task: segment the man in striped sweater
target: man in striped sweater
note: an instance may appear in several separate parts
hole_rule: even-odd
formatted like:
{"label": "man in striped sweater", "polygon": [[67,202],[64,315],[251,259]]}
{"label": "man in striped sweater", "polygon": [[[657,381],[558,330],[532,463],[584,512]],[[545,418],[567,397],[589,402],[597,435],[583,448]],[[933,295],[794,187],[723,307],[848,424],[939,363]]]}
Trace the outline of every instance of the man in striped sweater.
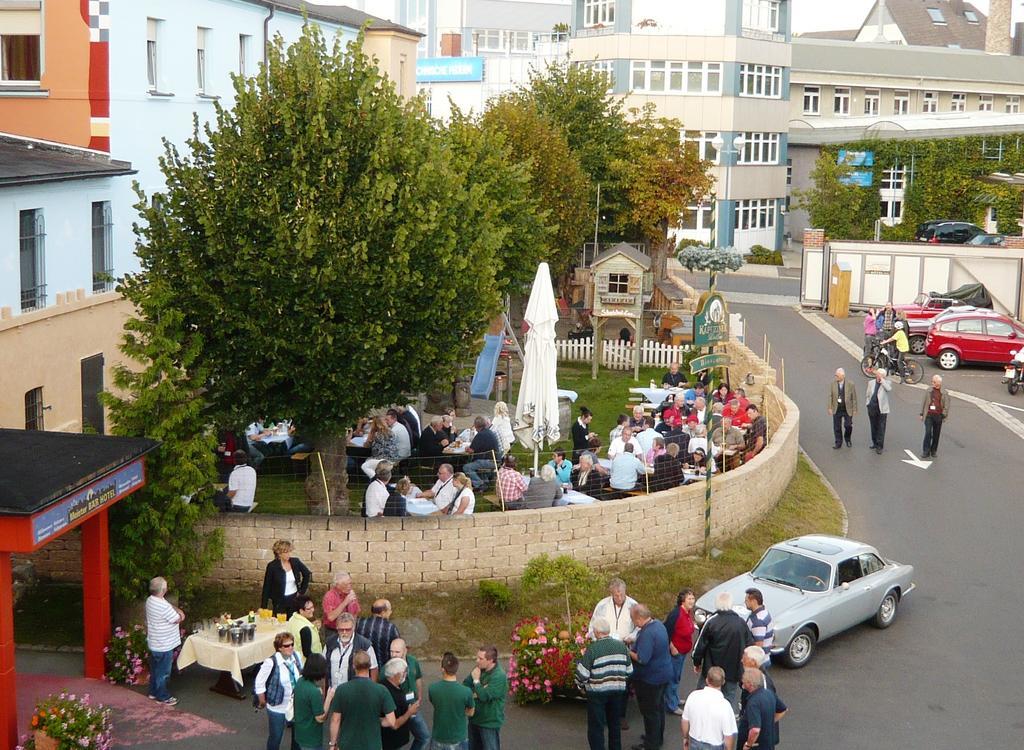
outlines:
{"label": "man in striped sweater", "polygon": [[603,617],[596,617],[590,622],[596,640],[590,644],[577,663],[575,676],[578,686],[586,693],[588,709],[588,741],[591,750],[605,750],[605,732],[607,727],[607,750],[621,750],[621,715],[626,698],[627,680],[634,670],[626,645],[620,640],[610,637],[611,626]]}

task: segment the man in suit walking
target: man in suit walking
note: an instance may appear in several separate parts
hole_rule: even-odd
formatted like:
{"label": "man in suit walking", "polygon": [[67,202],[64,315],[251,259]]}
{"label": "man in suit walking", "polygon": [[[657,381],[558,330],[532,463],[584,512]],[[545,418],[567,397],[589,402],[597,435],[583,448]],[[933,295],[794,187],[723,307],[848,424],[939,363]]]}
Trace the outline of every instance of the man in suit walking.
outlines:
{"label": "man in suit walking", "polygon": [[887,377],[887,371],[883,368],[878,368],[873,371],[874,378],[867,387],[866,399],[868,416],[871,430],[871,447],[878,454],[883,453],[887,418],[890,411],[889,394],[892,388],[892,384]]}
{"label": "man in suit walking", "polygon": [[835,377],[831,384],[830,389],[828,411],[833,420],[834,438],[834,449],[840,449],[844,440],[848,448],[852,446],[853,417],[858,413],[858,401],[855,387],[849,387],[845,380],[845,372],[842,367],[835,371]]}
{"label": "man in suit walking", "polygon": [[926,391],[920,413],[920,418],[924,423],[925,431],[922,452],[922,458],[937,458],[937,448],[943,424],[949,413],[949,394],[942,386],[942,376],[933,374],[932,381],[932,388]]}

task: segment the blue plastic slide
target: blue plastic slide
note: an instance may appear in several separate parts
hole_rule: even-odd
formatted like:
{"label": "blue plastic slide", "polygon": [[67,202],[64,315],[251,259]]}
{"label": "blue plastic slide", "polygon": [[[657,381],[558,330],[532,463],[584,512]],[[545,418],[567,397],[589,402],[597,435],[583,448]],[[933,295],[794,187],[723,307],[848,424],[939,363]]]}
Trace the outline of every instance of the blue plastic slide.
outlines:
{"label": "blue plastic slide", "polygon": [[484,347],[477,359],[475,371],[471,386],[471,396],[479,398],[489,398],[492,391],[495,377],[504,339],[504,335],[494,335],[484,334]]}

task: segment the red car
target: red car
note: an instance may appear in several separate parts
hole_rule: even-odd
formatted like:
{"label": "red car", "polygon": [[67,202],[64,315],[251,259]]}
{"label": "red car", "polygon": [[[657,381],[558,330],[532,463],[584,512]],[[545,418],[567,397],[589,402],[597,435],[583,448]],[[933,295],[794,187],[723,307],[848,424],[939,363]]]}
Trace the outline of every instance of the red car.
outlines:
{"label": "red car", "polygon": [[1012,359],[1011,350],[1020,349],[1024,343],[1024,325],[1007,316],[990,310],[977,309],[972,311],[948,312],[932,324],[927,334],[925,354],[935,360],[942,369],[953,370],[963,362],[1004,364]]}

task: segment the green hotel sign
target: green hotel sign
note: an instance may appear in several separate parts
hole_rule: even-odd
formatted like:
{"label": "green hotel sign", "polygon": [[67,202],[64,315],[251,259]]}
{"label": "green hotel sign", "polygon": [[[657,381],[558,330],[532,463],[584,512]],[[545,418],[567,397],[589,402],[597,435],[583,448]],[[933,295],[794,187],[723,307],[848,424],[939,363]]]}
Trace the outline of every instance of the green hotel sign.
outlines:
{"label": "green hotel sign", "polygon": [[728,340],[729,336],[729,316],[725,301],[720,293],[705,292],[700,298],[697,311],[694,317],[694,335],[693,344],[698,347],[709,346]]}
{"label": "green hotel sign", "polygon": [[701,371],[721,367],[729,367],[731,363],[730,355],[723,353],[715,353],[694,358],[690,364],[691,373],[695,374]]}

